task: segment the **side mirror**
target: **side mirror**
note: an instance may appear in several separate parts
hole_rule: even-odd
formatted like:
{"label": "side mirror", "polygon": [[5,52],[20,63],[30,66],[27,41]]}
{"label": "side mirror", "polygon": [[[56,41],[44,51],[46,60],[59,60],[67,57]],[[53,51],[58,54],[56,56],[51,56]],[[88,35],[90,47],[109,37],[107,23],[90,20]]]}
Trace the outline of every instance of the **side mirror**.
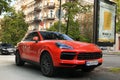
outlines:
{"label": "side mirror", "polygon": [[35,36],[34,38],[33,36],[33,39],[37,44],[38,40],[39,40],[37,36]]}

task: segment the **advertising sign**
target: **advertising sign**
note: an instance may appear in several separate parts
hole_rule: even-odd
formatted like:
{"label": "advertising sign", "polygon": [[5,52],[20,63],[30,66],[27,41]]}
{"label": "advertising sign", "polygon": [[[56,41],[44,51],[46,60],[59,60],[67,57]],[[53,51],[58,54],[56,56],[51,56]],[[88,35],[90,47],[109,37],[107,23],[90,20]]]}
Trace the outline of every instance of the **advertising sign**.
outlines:
{"label": "advertising sign", "polygon": [[96,44],[100,46],[113,46],[113,45],[115,42],[115,37],[116,33],[115,35],[116,31],[115,33],[116,26],[115,28],[116,24],[116,4],[113,2],[106,0],[95,0],[95,6],[94,10],[95,8],[94,15],[94,20],[95,18],[94,23],[94,30],[95,28],[94,33],[94,40],[95,44]]}

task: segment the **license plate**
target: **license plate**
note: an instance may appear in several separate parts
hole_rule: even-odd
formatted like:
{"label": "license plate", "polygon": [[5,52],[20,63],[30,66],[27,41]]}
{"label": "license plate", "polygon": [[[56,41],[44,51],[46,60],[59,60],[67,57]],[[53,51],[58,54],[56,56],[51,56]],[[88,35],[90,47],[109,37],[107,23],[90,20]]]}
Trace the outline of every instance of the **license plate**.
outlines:
{"label": "license plate", "polygon": [[92,61],[86,61],[86,66],[98,65],[98,61],[96,60]]}

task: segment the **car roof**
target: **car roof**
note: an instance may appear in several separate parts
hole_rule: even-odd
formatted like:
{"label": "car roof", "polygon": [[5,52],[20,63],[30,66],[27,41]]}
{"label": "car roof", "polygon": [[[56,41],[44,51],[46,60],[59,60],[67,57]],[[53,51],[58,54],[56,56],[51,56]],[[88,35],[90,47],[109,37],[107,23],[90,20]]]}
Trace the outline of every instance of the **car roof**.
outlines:
{"label": "car roof", "polygon": [[48,33],[46,32],[51,33],[58,33],[60,32],[50,31],[46,31],[42,30],[44,31],[31,31],[28,33],[39,32],[45,32]]}

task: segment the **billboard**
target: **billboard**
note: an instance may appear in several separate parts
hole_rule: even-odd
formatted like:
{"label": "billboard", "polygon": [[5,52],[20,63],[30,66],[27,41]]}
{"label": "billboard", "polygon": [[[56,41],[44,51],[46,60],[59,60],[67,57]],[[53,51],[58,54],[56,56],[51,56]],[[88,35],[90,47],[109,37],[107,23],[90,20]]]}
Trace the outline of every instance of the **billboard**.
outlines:
{"label": "billboard", "polygon": [[108,0],[95,0],[94,5],[95,3],[94,10],[94,43],[100,46],[113,46],[113,44],[115,43],[115,39],[116,35],[115,37],[116,33],[115,35],[116,31],[115,32],[116,28],[116,5],[115,3]]}

